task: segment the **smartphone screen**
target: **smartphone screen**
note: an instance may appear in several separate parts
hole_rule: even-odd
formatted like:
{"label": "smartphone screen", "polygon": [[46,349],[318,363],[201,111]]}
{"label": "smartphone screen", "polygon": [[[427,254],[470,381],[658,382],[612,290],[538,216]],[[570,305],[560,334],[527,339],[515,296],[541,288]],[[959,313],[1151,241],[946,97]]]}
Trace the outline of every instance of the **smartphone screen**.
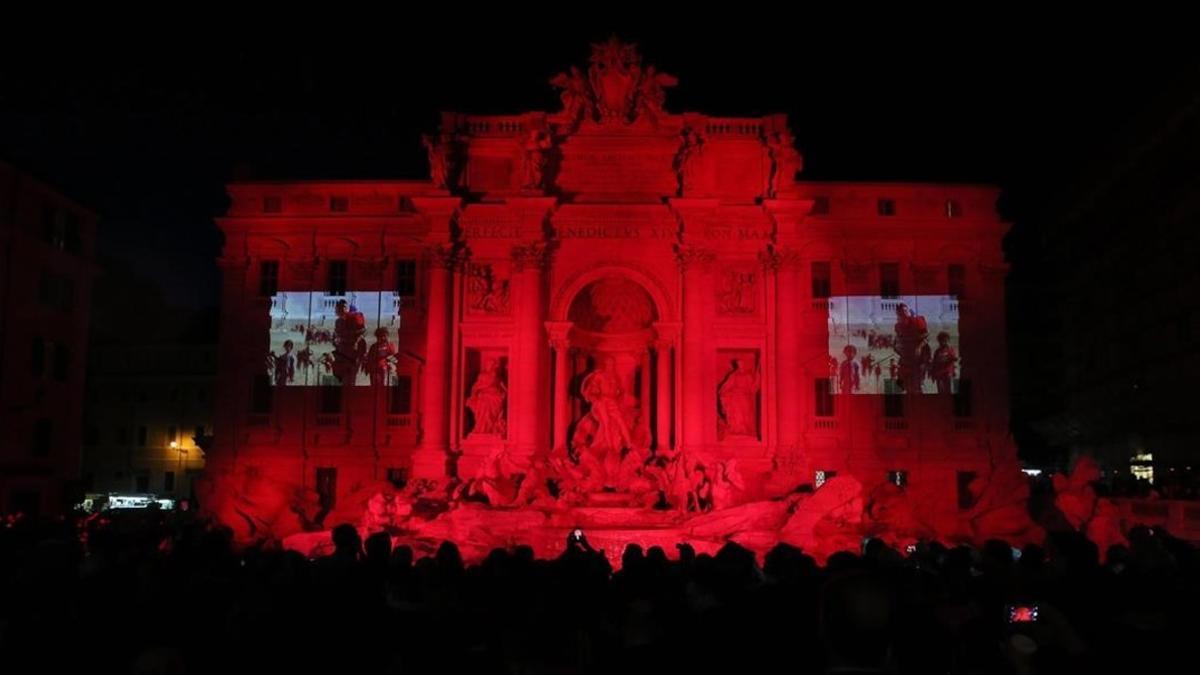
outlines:
{"label": "smartphone screen", "polygon": [[1037,605],[1010,605],[1008,608],[1008,621],[1011,623],[1032,623],[1037,621],[1039,610]]}

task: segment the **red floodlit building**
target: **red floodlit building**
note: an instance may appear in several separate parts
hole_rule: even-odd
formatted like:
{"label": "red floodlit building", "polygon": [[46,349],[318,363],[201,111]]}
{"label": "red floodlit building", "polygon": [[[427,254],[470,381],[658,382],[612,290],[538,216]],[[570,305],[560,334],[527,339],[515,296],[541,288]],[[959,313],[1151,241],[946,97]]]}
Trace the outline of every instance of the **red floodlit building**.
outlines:
{"label": "red floodlit building", "polygon": [[45,513],[60,511],[79,486],[85,361],[92,282],[94,276],[95,216],[45,184],[0,161],[0,512]]}
{"label": "red floodlit building", "polygon": [[957,510],[969,480],[990,471],[998,452],[1009,456],[1003,239],[1008,226],[997,217],[993,187],[931,184],[805,182],[786,116],[732,118],[665,111],[663,93],[675,79],[643,65],[631,45],[594,45],[591,65],[552,80],[562,90],[563,110],[492,116],[445,113],[437,136],[427,137],[431,179],[231,184],[231,208],[218,222],[226,237],[215,448],[208,461],[208,504],[233,525],[287,531],[354,518],[376,484],[422,478],[448,483],[504,474],[503,461],[543,477],[549,465],[573,475],[585,504],[619,504],[643,473],[625,466],[688,454],[695,472],[737,472],[737,495],[720,506],[780,495],[845,474],[867,487],[887,482],[921,490],[949,513]]}

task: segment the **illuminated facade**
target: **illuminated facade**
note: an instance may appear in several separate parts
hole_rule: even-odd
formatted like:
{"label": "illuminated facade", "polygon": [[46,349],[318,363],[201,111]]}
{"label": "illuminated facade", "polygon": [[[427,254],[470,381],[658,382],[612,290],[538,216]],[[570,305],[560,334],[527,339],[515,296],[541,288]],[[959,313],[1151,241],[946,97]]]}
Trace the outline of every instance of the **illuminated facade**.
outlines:
{"label": "illuminated facade", "polygon": [[[641,505],[671,501],[668,489],[646,489],[654,468],[686,454],[698,480],[737,486],[721,506],[777,497],[836,476],[853,476],[866,488],[889,481],[927,495],[930,509],[956,513],[968,482],[1014,451],[1009,441],[1002,238],[1008,226],[995,215],[995,188],[928,184],[820,183],[796,180],[803,164],[784,115],[731,119],[665,111],[662,98],[675,79],[642,64],[630,45],[594,45],[591,67],[558,75],[563,110],[502,116],[443,115],[438,135],[425,139],[431,166],[430,180],[231,184],[231,209],[218,221],[226,237],[215,448],[209,463],[209,506],[234,525],[279,533],[357,518],[375,485],[421,478],[447,483],[506,475],[504,461],[554,485],[560,504],[568,484],[583,504]],[[518,495],[508,506],[534,504],[536,497]]]}

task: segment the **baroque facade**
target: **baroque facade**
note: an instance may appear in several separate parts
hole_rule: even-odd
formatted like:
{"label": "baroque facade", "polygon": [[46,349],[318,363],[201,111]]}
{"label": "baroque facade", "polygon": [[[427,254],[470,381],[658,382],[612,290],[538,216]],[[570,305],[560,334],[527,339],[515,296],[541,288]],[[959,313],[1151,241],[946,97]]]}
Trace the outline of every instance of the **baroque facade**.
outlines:
{"label": "baroque facade", "polygon": [[665,93],[676,79],[643,64],[633,46],[612,41],[594,46],[590,65],[555,76],[563,109],[499,117],[444,113],[438,134],[422,139],[429,156],[430,180],[231,184],[231,209],[218,221],[226,236],[214,449],[209,458],[206,506],[248,533],[315,529],[356,517],[385,480],[399,488],[418,480],[434,493],[506,507],[704,510],[778,498],[849,475],[866,489],[886,483],[926,495],[926,508],[953,513],[971,500],[969,484],[1016,457],[1009,437],[1002,240],[1008,226],[995,214],[996,189],[984,186],[799,181],[803,163],[785,115],[733,118],[665,111]]}

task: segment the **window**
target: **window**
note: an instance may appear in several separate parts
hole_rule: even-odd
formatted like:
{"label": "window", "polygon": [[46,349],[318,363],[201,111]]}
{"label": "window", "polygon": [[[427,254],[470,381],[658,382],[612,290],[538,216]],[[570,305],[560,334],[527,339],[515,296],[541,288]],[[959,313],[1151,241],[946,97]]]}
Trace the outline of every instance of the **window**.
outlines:
{"label": "window", "polygon": [[70,352],[68,346],[63,344],[54,344],[54,350],[53,369],[54,379],[59,382],[67,382],[70,368]]}
{"label": "window", "polygon": [[907,486],[908,472],[904,470],[894,470],[887,473],[887,478],[888,482],[902,488]]}
{"label": "window", "polygon": [[396,381],[394,386],[390,388],[389,397],[389,414],[406,415],[411,413],[412,403],[412,380],[411,376],[405,375],[396,376]]}
{"label": "window", "polygon": [[128,427],[123,426],[117,428],[115,435],[117,443],[123,445],[129,443],[130,436]]}
{"label": "window", "polygon": [[278,213],[282,211],[282,199],[278,196],[264,196],[262,207],[264,212],[269,213]]}
{"label": "window", "polygon": [[81,250],[81,234],[80,219],[77,213],[69,211],[65,213],[63,227],[63,247],[67,252],[78,254]]}
{"label": "window", "polygon": [[271,260],[260,262],[259,293],[259,297],[270,297],[276,295],[278,288],[278,279],[279,265],[278,261]]}
{"label": "window", "polygon": [[899,263],[889,262],[880,264],[880,295],[884,298],[897,298],[900,294],[900,284]]}
{"label": "window", "polygon": [[957,218],[962,216],[962,209],[960,204],[954,200],[946,200],[945,205],[945,214],[947,218]]}
{"label": "window", "polygon": [[386,479],[398,490],[402,490],[406,487],[408,480],[408,471],[403,468],[389,467],[386,471]]}
{"label": "window", "polygon": [[884,417],[893,419],[904,417],[904,398],[903,394],[889,387],[893,391],[889,391],[883,396],[884,408]]}
{"label": "window", "polygon": [[35,423],[33,432],[32,445],[32,454],[36,457],[47,457],[50,453],[52,433],[51,420],[47,418],[39,418]]}
{"label": "window", "polygon": [[814,198],[813,205],[810,211],[810,215],[828,215],[830,212],[830,200],[828,196],[815,196]]}
{"label": "window", "polygon": [[347,197],[343,196],[335,196],[330,198],[330,210],[336,212],[344,212],[348,211],[348,206],[349,202]]}
{"label": "window", "polygon": [[895,205],[894,200],[885,198],[877,200],[877,211],[879,216],[895,216]]}
{"label": "window", "polygon": [[402,297],[411,297],[416,295],[416,260],[399,260],[396,264],[396,294]]}
{"label": "window", "polygon": [[251,412],[257,414],[266,414],[271,412],[273,404],[273,390],[268,373],[257,373],[253,378],[251,394]]}
{"label": "window", "polygon": [[964,379],[957,380],[957,387],[953,396],[953,412],[955,417],[960,418],[968,418],[972,416],[972,408],[971,381]]}
{"label": "window", "polygon": [[950,264],[947,268],[947,279],[948,295],[952,296],[960,300],[965,297],[966,275],[966,270],[964,265],[960,264]]}
{"label": "window", "polygon": [[334,260],[329,262],[328,271],[328,295],[337,296],[345,295],[347,290],[347,281],[348,263],[344,260]]}
{"label": "window", "polygon": [[830,417],[834,416],[834,398],[832,394],[832,386],[830,378],[818,378],[814,380],[815,399],[815,414],[819,417]]}
{"label": "window", "polygon": [[149,492],[149,474],[140,474],[136,476],[136,481],[135,492],[140,493],[145,493]]}
{"label": "window", "polygon": [[147,443],[148,431],[146,426],[139,426],[137,430],[137,445],[140,447],[146,447]]}
{"label": "window", "polygon": [[832,296],[831,287],[831,264],[827,261],[814,261],[811,266],[811,278],[812,297],[815,299],[826,299]]}
{"label": "window", "polygon": [[38,377],[42,376],[45,371],[45,365],[46,345],[44,340],[40,337],[35,337],[32,342],[31,357],[31,372],[33,376]]}
{"label": "window", "polygon": [[66,230],[64,213],[59,212],[52,204],[44,203],[42,209],[43,231],[44,240],[54,249],[61,250],[66,249]]}
{"label": "window", "polygon": [[323,414],[340,414],[342,411],[342,387],[338,385],[325,386],[320,388],[320,412]]}
{"label": "window", "polygon": [[175,473],[172,471],[166,471],[164,474],[163,488],[165,492],[173,492],[175,489]]}

